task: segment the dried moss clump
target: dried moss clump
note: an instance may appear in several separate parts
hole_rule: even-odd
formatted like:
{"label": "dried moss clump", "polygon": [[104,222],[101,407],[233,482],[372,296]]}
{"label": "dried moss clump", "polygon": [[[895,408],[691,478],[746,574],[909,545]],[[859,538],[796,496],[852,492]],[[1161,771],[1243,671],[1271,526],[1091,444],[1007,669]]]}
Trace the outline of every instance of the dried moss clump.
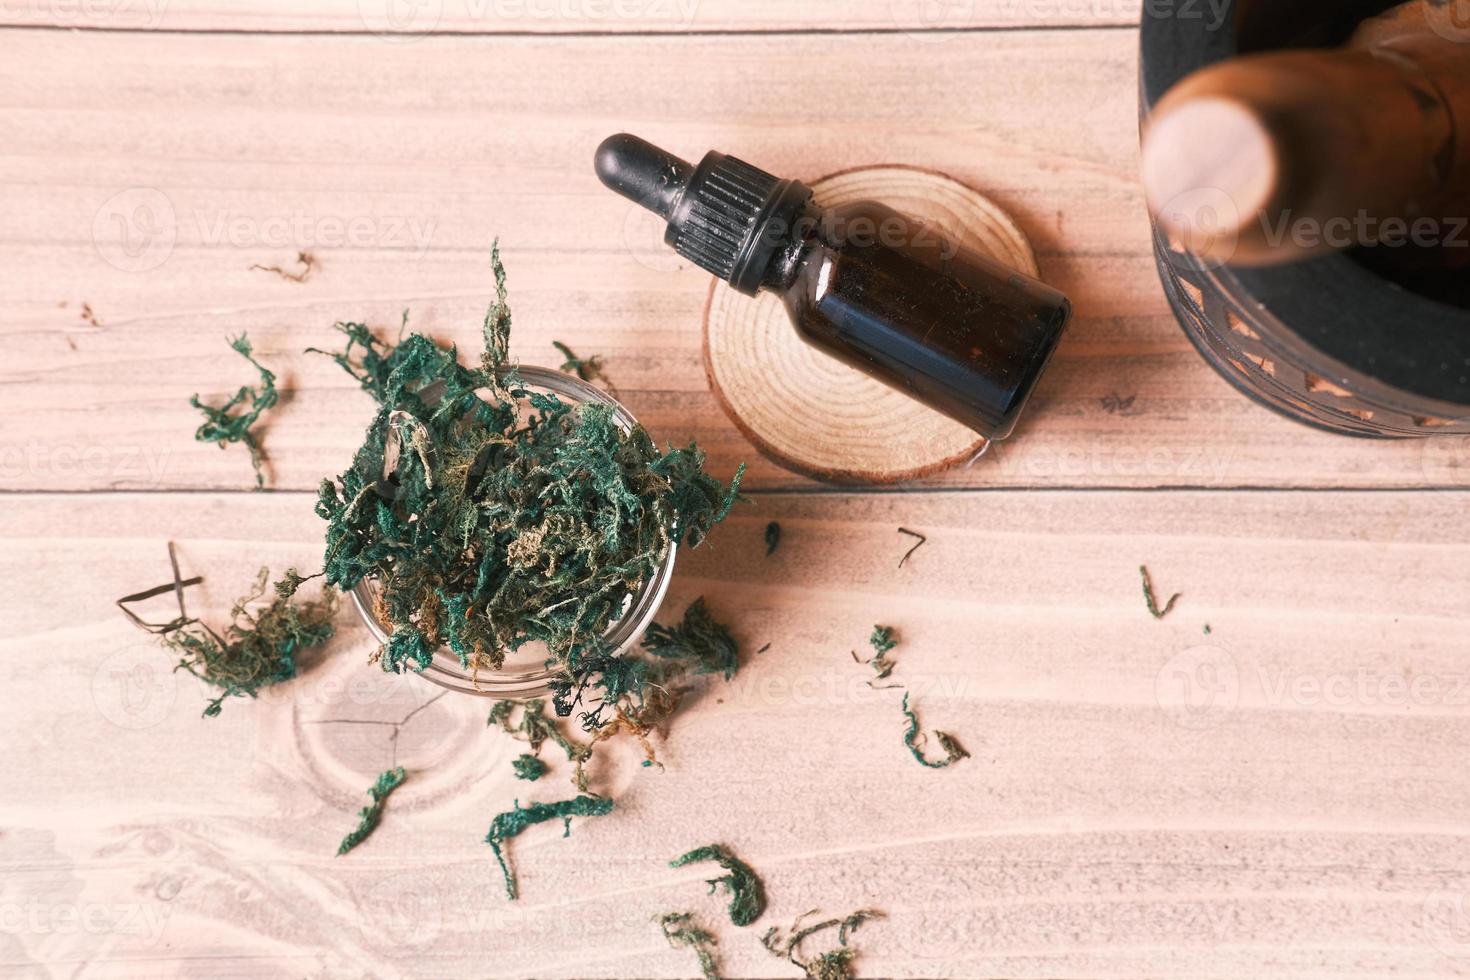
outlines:
{"label": "dried moss clump", "polygon": [[387,798],[395,789],[406,781],[406,771],[402,766],[381,773],[373,786],[369,788],[368,793],[372,801],[368,806],[359,811],[359,825],[343,839],[337,852],[338,856],[344,855],[362,843],[377,828]]}
{"label": "dried moss clump", "polygon": [[728,874],[707,881],[712,893],[719,887],[724,887],[731,897],[729,912],[732,923],[741,927],[751,924],[761,915],[765,907],[765,897],[762,883],[751,867],[717,844],[711,844],[692,850],[670,862],[670,867],[679,868],[691,863],[713,860],[726,870]]}
{"label": "dried moss clump", "polygon": [[316,512],[328,523],[325,565],[328,581],[347,590],[370,577],[380,586],[380,613],[392,633],[380,660],[385,671],[425,669],[439,646],[447,645],[467,668],[499,668],[506,654],[534,640],[547,644],[551,663],[573,675],[585,661],[607,656],[598,641],[674,544],[699,545],[737,498],[740,471],[727,487],[703,471],[704,454],[694,445],[661,453],[644,429],[622,430],[610,407],[592,402],[574,406],[526,387],[507,355],[511,321],[498,249],[491,254],[498,294],[484,321],[484,354],[477,368],[461,365],[456,350],[414,333],[390,348],[360,324],[338,324],[348,343],[334,358],[375,398],[379,409],[349,470],[321,486]]}
{"label": "dried moss clump", "polygon": [[[872,910],[860,910],[844,918],[824,920],[804,927],[801,923],[807,917],[816,914],[816,909],[798,916],[787,936],[774,926],[762,937],[762,943],[772,954],[786,959],[802,969],[807,980],[851,980],[855,975],[852,968],[855,950],[848,945],[849,936],[866,921],[882,917],[882,913]],[[801,950],[802,944],[813,935],[836,928],[838,944],[836,948],[807,959]]]}
{"label": "dried moss clump", "polygon": [[160,643],[182,655],[178,666],[220,690],[221,694],[207,705],[203,714],[208,718],[219,715],[224,699],[231,697],[255,697],[260,689],[294,678],[298,672],[297,655],[303,650],[326,642],[335,632],[331,621],[337,600],[332,589],[325,589],[321,601],[296,603],[278,586],[271,604],[253,614],[248,607],[266,595],[269,570],[262,567],[252,592],[235,602],[230,623],[222,634],[195,618],[180,618],[159,631]]}
{"label": "dried moss clump", "polygon": [[[264,486],[264,456],[257,437],[251,430],[262,414],[278,403],[279,395],[275,386],[275,375],[254,359],[252,347],[245,333],[230,341],[230,346],[254,366],[260,374],[260,387],[242,386],[224,405],[217,407],[202,404],[197,393],[190,400],[190,404],[204,414],[205,422],[196,430],[195,439],[202,442],[216,442],[222,448],[233,442],[243,442],[249,450],[256,477],[257,490]],[[236,414],[236,410],[248,403],[249,408]]]}
{"label": "dried moss clump", "polygon": [[717,938],[707,930],[694,923],[691,914],[687,913],[666,913],[655,920],[660,926],[666,941],[674,948],[692,948],[696,952],[702,975],[707,980],[718,980],[718,971],[711,947],[717,944]]}

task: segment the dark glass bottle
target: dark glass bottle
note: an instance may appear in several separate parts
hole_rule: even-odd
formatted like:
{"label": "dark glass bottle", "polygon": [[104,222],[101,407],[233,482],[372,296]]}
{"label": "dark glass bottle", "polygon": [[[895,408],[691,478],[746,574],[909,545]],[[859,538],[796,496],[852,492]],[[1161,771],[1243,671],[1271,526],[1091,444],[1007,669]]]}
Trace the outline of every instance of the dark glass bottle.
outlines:
{"label": "dark glass bottle", "polygon": [[712,151],[696,167],[628,134],[606,139],[597,152],[597,172],[606,185],[668,220],[665,240],[681,254],[749,296],[766,289],[780,296],[796,329],[807,342],[992,439],[1005,439],[1012,429],[1070,318],[1070,304],[1060,292],[979,254],[958,248],[925,226],[875,201],[822,209],[813,204],[811,191],[799,182],[778,179],[739,160]]}

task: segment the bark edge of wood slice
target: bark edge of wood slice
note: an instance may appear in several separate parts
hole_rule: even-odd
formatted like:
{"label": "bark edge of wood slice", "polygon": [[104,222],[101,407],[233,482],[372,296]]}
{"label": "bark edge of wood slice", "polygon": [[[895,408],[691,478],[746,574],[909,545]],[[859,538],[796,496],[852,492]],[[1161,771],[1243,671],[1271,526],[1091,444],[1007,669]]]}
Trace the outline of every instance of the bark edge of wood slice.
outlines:
{"label": "bark edge of wood slice", "polygon": [[[985,440],[972,430],[865,375],[805,343],[793,328],[779,299],[768,293],[748,298],[718,280],[713,282],[705,311],[704,360],[710,386],[725,413],[761,454],[786,468],[824,482],[848,485],[901,483],[925,477],[974,459],[985,448]],[[985,254],[1009,267],[1037,278],[1038,268],[1031,245],[1012,219],[988,197],[942,173],[907,166],[887,165],[844,170],[811,183],[817,201],[826,207],[871,198],[912,216],[961,247]]]}

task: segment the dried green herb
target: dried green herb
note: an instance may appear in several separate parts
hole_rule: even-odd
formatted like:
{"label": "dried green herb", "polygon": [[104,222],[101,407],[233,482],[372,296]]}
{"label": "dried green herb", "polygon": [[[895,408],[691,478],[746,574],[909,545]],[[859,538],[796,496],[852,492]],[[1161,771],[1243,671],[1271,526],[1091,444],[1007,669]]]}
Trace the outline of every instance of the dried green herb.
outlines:
{"label": "dried green herb", "polygon": [[695,924],[690,913],[667,913],[655,919],[660,926],[665,938],[673,948],[693,948],[697,955],[703,977],[707,980],[718,980],[718,971],[711,947],[717,944],[717,938],[707,930]]}
{"label": "dried green herb", "polygon": [[764,538],[766,546],[766,557],[770,557],[777,549],[779,545],[781,537],[781,525],[775,521],[770,521],[766,527],[764,534]]}
{"label": "dried green herb", "polygon": [[251,264],[250,271],[264,271],[274,273],[283,279],[300,283],[305,283],[310,277],[317,265],[317,261],[314,255],[308,251],[300,250],[295,262],[302,267],[300,271],[296,272],[289,271],[278,265],[267,266],[262,264]]}
{"label": "dried green herb", "polygon": [[401,766],[382,773],[373,786],[369,788],[368,793],[372,801],[370,805],[359,811],[360,824],[343,839],[337,852],[338,856],[344,855],[362,843],[377,828],[387,798],[391,792],[406,781],[406,771]]}
{"label": "dried green herb", "polygon": [[[190,404],[204,414],[206,421],[196,430],[195,439],[202,442],[216,442],[222,449],[230,443],[241,442],[249,449],[258,489],[264,486],[264,456],[257,436],[251,430],[263,413],[276,405],[279,397],[275,384],[275,375],[256,360],[247,335],[243,335],[230,341],[230,346],[252,364],[260,374],[260,387],[243,386],[222,406],[216,407],[202,404],[197,393],[190,398]],[[250,407],[234,414],[248,402]]]}
{"label": "dried green herb", "polygon": [[1203,633],[1206,635],[1210,635],[1212,632],[1212,627],[1208,624],[1203,625]]}
{"label": "dried green herb", "polygon": [[[772,954],[786,959],[802,969],[807,980],[851,980],[855,976],[851,965],[857,952],[848,945],[849,936],[865,922],[882,917],[883,913],[873,910],[860,910],[844,918],[826,920],[805,926],[801,925],[803,919],[815,914],[817,910],[811,910],[797,917],[788,935],[783,936],[778,928],[772,927],[763,936],[762,943]],[[838,947],[808,959],[802,957],[801,948],[804,941],[815,934],[836,928]]]}
{"label": "dried green herb", "polygon": [[493,820],[485,841],[490,845],[504,875],[508,897],[514,901],[518,896],[516,880],[505,859],[502,845],[510,839],[518,836],[531,826],[560,818],[564,824],[564,837],[569,836],[571,819],[575,817],[586,817],[606,815],[612,811],[614,805],[611,799],[585,795],[580,795],[571,799],[550,803],[535,803],[525,808],[521,807],[518,800],[514,802],[514,809],[497,815]]}
{"label": "dried green herb", "polygon": [[661,660],[681,662],[696,674],[721,674],[728,681],[738,669],[738,646],[728,628],[714,619],[710,613],[703,597],[699,597],[687,607],[680,625],[668,627],[655,623],[648,628],[642,641],[642,648]]}
{"label": "dried green herb", "polygon": [[609,407],[592,402],[574,406],[525,386],[507,356],[510,318],[498,248],[491,253],[498,294],[484,322],[485,352],[477,369],[460,365],[456,351],[415,333],[390,349],[360,324],[339,324],[348,346],[333,358],[375,398],[379,409],[349,470],[321,487],[316,512],[328,522],[325,567],[328,581],[345,589],[369,577],[378,582],[381,614],[392,631],[380,661],[386,671],[423,670],[439,646],[447,644],[465,666],[499,668],[506,653],[535,640],[548,646],[550,665],[564,676],[555,705],[569,712],[575,678],[610,656],[599,640],[674,543],[698,546],[735,503],[743,466],[726,487],[703,471],[704,454],[695,446],[660,453],[644,429],[621,430]]}
{"label": "dried green herb", "polygon": [[[592,746],[584,745],[564,735],[555,720],[544,715],[544,702],[536,698],[523,703],[511,700],[498,701],[492,707],[487,719],[487,726],[497,726],[513,737],[530,745],[533,753],[539,755],[542,745],[548,741],[554,742],[564,751],[569,762],[574,764],[573,782],[579,790],[585,791],[587,787],[583,766],[592,754]],[[513,715],[520,709],[520,721],[516,722]]]}
{"label": "dried green herb", "polygon": [[[207,704],[203,716],[218,716],[227,697],[255,697],[259,689],[294,678],[298,670],[296,658],[300,651],[326,642],[335,632],[331,620],[335,610],[336,594],[328,587],[319,600],[305,603],[294,602],[290,596],[303,579],[292,570],[276,587],[276,597],[262,610],[252,613],[248,607],[266,595],[269,570],[262,567],[252,592],[236,601],[232,609],[230,624],[220,633],[185,611],[183,588],[202,582],[200,577],[182,581],[174,548],[171,542],[169,548],[174,582],[117,600],[120,608],[137,626],[157,635],[161,644],[182,657],[175,669],[184,669],[222,692]],[[127,608],[128,604],[171,591],[177,595],[180,615],[165,624],[147,623]]]}
{"label": "dried green herb", "polygon": [[925,544],[927,540],[926,536],[902,527],[897,529],[898,533],[917,539],[916,543],[903,555],[898,564],[898,568],[902,568],[913,554],[921,547]]}
{"label": "dried green herb", "polygon": [[522,754],[512,761],[512,767],[517,778],[528,781],[536,781],[547,772],[548,768],[546,764],[536,756],[528,754]]}
{"label": "dried green herb", "polygon": [[762,883],[751,868],[720,845],[710,844],[690,851],[670,862],[670,867],[679,868],[691,863],[707,861],[715,861],[728,873],[707,881],[712,894],[718,887],[723,887],[730,895],[729,915],[733,924],[742,927],[751,924],[761,915],[765,907],[765,897]]}
{"label": "dried green herb", "polygon": [[921,735],[920,724],[916,713],[909,708],[909,693],[905,692],[902,705],[903,714],[909,723],[904,735],[904,743],[916,760],[926,767],[937,769],[948,767],[960,759],[969,757],[969,753],[963,749],[954,737],[942,731],[934,730],[934,736],[945,753],[945,758],[938,761],[929,760],[923,753],[921,741],[927,737]]}
{"label": "dried green herb", "polygon": [[[863,661],[854,650],[852,656],[855,662],[869,665],[875,672],[875,681],[888,678],[896,666],[895,662],[887,658],[887,654],[898,645],[892,628],[879,625],[875,625],[873,632],[868,640],[876,654],[871,658]],[[875,686],[872,681],[868,681],[870,687]]]}
{"label": "dried green herb", "polygon": [[1142,583],[1142,587],[1148,610],[1155,620],[1161,620],[1170,612],[1181,595],[1177,593],[1172,596],[1161,610],[1157,604],[1150,574],[1145,566],[1140,566],[1139,570]]}
{"label": "dried green herb", "polygon": [[578,358],[565,343],[553,340],[552,344],[564,358],[564,362],[559,368],[562,372],[573,374],[583,381],[590,382],[600,378],[608,388],[616,390],[604,372],[600,355],[594,355],[587,358]]}

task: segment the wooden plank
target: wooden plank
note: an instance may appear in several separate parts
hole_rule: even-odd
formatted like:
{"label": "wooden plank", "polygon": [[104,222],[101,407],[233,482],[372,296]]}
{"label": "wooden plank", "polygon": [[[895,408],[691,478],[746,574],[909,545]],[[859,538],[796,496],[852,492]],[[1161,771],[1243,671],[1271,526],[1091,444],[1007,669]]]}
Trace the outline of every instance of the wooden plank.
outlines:
{"label": "wooden plank", "polygon": [[[627,127],[691,155],[717,145],[782,173],[812,176],[855,164],[893,162],[938,168],[984,191],[1013,214],[1037,247],[1043,276],[1072,295],[1077,318],[1015,439],[978,465],[935,478],[935,486],[1470,486],[1470,440],[1381,444],[1325,435],[1278,418],[1241,397],[1199,358],[1172,319],[1155,274],[1136,173],[1133,36],[1117,31],[1017,31],[935,45],[904,36],[432,39],[406,47],[356,39],[11,32],[0,71],[0,125],[10,135],[0,162],[0,239],[8,260],[0,265],[0,480],[12,489],[245,488],[251,479],[243,452],[193,444],[192,393],[219,400],[251,376],[223,339],[247,329],[292,392],[266,433],[278,487],[306,489],[345,466],[370,411],[335,366],[300,351],[333,342],[332,322],[354,318],[395,331],[406,307],[417,325],[474,352],[489,287],[486,255],[491,238],[502,236],[517,316],[516,353],[527,363],[554,363],[553,337],[604,357],[623,398],[661,440],[699,439],[723,473],[748,460],[752,487],[806,487],[807,482],[760,458],[719,410],[701,369],[700,330],[710,277],[665,255],[655,220],[600,187],[590,169],[592,150],[608,132]],[[321,268],[301,286],[249,267],[289,262],[309,247]]]}
{"label": "wooden plank", "polygon": [[[339,720],[397,721],[433,696],[432,686],[368,668],[365,631],[351,626],[289,686],[201,722],[202,692],[114,610],[112,598],[166,577],[165,540],[177,540],[186,570],[208,576],[194,609],[219,614],[260,563],[313,565],[321,535],[307,494],[10,495],[0,512],[1,740],[12,758],[0,804],[0,971],[108,974],[690,976],[692,956],[665,949],[650,916],[690,908],[717,930],[728,975],[794,975],[759,949],[757,933],[815,905],[835,914],[874,905],[889,915],[857,934],[862,976],[1440,976],[1468,968],[1460,913],[1470,885],[1470,724],[1463,642],[1470,623],[1468,493],[1000,492],[984,494],[762,496],[702,549],[682,555],[669,610],[702,593],[733,625],[748,653],[735,682],[714,684],[675,719],[660,771],[640,768],[634,751],[610,752],[594,771],[594,785],[619,800],[613,816],[529,832],[513,845],[524,898],[508,904],[481,838],[492,814],[511,803],[568,794],[563,771],[535,787],[511,779],[512,744],[483,730],[484,700],[451,694],[419,712],[398,738],[396,760],[413,770],[374,838],[347,858],[331,857],[376,773],[395,759],[387,728]],[[942,773],[919,768],[902,747],[896,691],[871,691],[851,657],[876,619],[899,628],[896,681],[911,687],[925,724],[955,732],[974,757]],[[669,871],[668,858],[711,839],[727,841],[764,873],[773,905],[756,929],[732,929],[695,871]],[[1144,561],[1179,606],[1161,623],[1145,612],[1135,567]],[[930,535],[902,570],[899,523]],[[784,525],[781,549],[767,560],[761,530],[770,518]]]}
{"label": "wooden plank", "polygon": [[[242,0],[13,0],[0,6],[0,26],[83,28],[126,30],[314,32],[375,33],[400,42],[428,34],[694,32],[775,31],[896,31],[925,34],[993,28],[1124,25],[1137,24],[1142,0],[803,0],[799,4],[783,0],[314,0],[310,2]],[[1174,10],[1176,3],[1154,1],[1149,10]],[[1194,8],[1209,17],[1207,4]]]}

